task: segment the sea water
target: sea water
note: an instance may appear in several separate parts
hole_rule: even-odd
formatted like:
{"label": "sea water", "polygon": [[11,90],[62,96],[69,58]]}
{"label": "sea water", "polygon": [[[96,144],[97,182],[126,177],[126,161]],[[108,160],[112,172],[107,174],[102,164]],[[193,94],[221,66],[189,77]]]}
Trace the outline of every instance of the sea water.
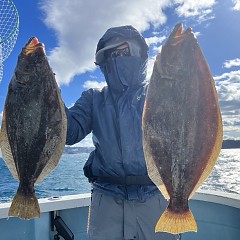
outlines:
{"label": "sea water", "polygon": [[[60,162],[53,172],[49,175],[39,184],[35,186],[36,194],[38,198],[46,198],[90,192],[91,186],[83,173],[83,167],[88,157],[89,153],[80,153],[76,154],[63,154]],[[201,187],[203,189],[213,190],[231,193],[240,194],[240,175],[239,171],[240,167],[240,149],[222,149],[219,158],[211,174]],[[0,202],[8,202],[12,200],[18,188],[18,182],[13,178],[4,162],[0,157]]]}

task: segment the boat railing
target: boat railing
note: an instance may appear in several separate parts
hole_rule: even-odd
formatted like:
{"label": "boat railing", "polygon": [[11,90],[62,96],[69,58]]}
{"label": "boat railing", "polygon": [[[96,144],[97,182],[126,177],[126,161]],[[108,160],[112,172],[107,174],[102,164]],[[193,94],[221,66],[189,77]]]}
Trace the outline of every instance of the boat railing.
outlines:
{"label": "boat railing", "polygon": [[[39,199],[41,214],[40,218],[36,218],[28,220],[24,220],[14,217],[8,217],[8,211],[11,203],[0,203],[0,240],[34,240],[71,239],[71,233],[74,234],[74,240],[86,239],[89,207],[91,202],[91,195],[90,194],[81,194]],[[198,233],[186,233],[182,234],[182,240],[211,240],[215,239],[220,240],[238,240],[240,235],[240,195],[206,190],[198,190],[190,201],[190,207],[197,222],[198,228]],[[58,235],[59,231],[54,224],[54,220],[57,216],[61,223],[65,233],[69,233],[69,238],[54,238]]]}

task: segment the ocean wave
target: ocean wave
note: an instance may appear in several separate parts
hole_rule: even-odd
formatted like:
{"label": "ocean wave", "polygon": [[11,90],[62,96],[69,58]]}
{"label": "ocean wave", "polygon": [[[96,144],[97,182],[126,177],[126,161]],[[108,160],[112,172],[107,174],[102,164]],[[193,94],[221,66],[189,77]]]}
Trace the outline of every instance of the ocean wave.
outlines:
{"label": "ocean wave", "polygon": [[[81,154],[63,154],[60,162],[56,169],[39,184],[35,186],[37,198],[46,198],[90,192],[91,187],[88,181],[83,174],[83,167],[89,154],[83,153]],[[211,174],[201,187],[203,189],[219,191],[240,194],[240,178],[239,174],[240,164],[240,149],[222,149],[218,161]],[[0,158],[0,202],[6,202],[11,201],[16,192],[18,187],[18,183],[11,175],[3,160]]]}

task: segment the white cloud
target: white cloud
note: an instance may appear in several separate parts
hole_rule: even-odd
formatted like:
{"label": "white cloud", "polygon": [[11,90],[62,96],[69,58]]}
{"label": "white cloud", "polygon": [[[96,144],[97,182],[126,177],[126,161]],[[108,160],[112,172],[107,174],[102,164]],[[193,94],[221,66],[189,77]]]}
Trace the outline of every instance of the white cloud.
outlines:
{"label": "white cloud", "polygon": [[223,73],[222,75],[214,77],[216,81],[216,89],[217,87],[219,101],[222,114],[222,117],[224,125],[224,134],[225,138],[230,138],[230,136],[235,136],[235,138],[239,138],[240,140],[240,108],[239,110],[240,102],[240,70],[236,71],[234,71]]}
{"label": "white cloud", "polygon": [[[155,60],[158,53],[161,52],[162,44],[167,38],[166,36],[155,36],[151,37],[145,38],[146,41],[149,46],[149,51],[150,55],[148,60],[147,71],[147,80],[149,80],[151,76]],[[153,35],[160,35],[160,33],[153,33]]]}
{"label": "white cloud", "polygon": [[233,9],[237,11],[240,11],[240,0],[232,0],[234,4],[234,5]]}
{"label": "white cloud", "polygon": [[[198,2],[188,0],[182,1],[163,0],[161,1],[151,0],[147,1],[143,0],[134,0],[130,1],[126,0],[117,1],[107,0],[103,0],[99,3],[94,0],[74,0],[70,1],[60,0],[56,1],[52,0],[41,0],[41,8],[44,13],[44,23],[56,33],[57,42],[55,48],[51,49],[49,56],[49,60],[54,72],[56,73],[56,78],[59,84],[69,84],[73,77],[86,72],[95,70],[94,59],[95,51],[97,42],[107,29],[113,26],[131,24],[142,33],[152,27],[156,28],[166,23],[167,18],[164,12],[165,8],[170,6],[177,5],[177,14],[185,17],[206,15],[206,11],[210,13],[215,1],[211,0],[197,1]],[[45,44],[47,49],[47,42]]]}
{"label": "white cloud", "polygon": [[217,80],[226,80],[224,81],[228,83],[231,82],[235,81],[233,82],[238,83],[240,75],[240,70],[238,70],[234,71],[226,72],[219,76],[215,76],[214,79]]}
{"label": "white cloud", "polygon": [[147,81],[149,81],[152,74],[154,64],[156,57],[156,56],[149,58],[148,64],[147,67],[147,78],[146,76]]}
{"label": "white cloud", "polygon": [[166,38],[166,36],[159,37],[157,36],[152,36],[154,37],[145,38],[147,44],[149,45],[153,44],[154,45],[162,43]]}
{"label": "white cloud", "polygon": [[125,25],[130,24],[132,25],[141,32],[149,28],[151,24],[156,27],[166,22],[166,17],[161,10],[169,4],[169,0],[158,1],[150,0],[148,2],[141,0],[130,1],[126,0],[119,1],[103,0],[99,3],[93,0],[86,1],[82,0],[74,0],[70,1],[60,0],[56,1],[50,0],[42,0],[41,8],[42,8],[46,16],[44,20],[45,24],[56,32],[57,40],[58,40],[57,47],[51,50],[49,57],[50,64],[56,73],[56,77],[59,84],[68,84],[74,76],[78,75],[87,71],[91,71],[95,69],[94,60],[94,56],[97,42],[107,29],[113,26]]}
{"label": "white cloud", "polygon": [[84,82],[83,86],[85,89],[94,88],[98,88],[100,89],[107,85],[108,84],[104,81],[105,82],[99,82],[90,80],[85,82]]}
{"label": "white cloud", "polygon": [[212,13],[212,9],[216,2],[215,0],[203,0],[199,1],[189,0],[174,0],[174,3],[179,5],[178,6],[176,9],[177,14],[181,16],[188,17],[196,17],[196,15],[199,19],[201,21],[213,18]]}
{"label": "white cloud", "polygon": [[240,58],[235,58],[237,59],[228,60],[224,62],[224,66],[225,68],[229,68],[233,67],[240,66]]}
{"label": "white cloud", "polygon": [[201,34],[200,32],[194,32],[194,34],[196,37],[197,38],[202,35]]}

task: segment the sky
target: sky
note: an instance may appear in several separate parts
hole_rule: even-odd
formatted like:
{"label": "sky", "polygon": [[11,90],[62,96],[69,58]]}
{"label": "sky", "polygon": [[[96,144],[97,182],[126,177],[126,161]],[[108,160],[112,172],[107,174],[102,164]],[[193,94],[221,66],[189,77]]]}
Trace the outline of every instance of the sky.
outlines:
{"label": "sky", "polygon": [[[150,78],[155,57],[165,42],[174,26],[178,23],[183,23],[184,29],[190,26],[197,37],[199,44],[210,67],[216,85],[224,127],[224,139],[240,139],[240,26],[240,0],[203,0],[199,1],[191,0],[123,0],[119,1],[105,0],[73,0],[69,1],[63,0],[49,0],[21,1],[13,0],[19,15],[19,33],[16,44],[8,58],[3,62],[3,76],[0,86],[0,113],[2,117],[7,90],[16,65],[18,55],[31,36],[35,36],[45,44],[47,55],[51,66],[54,72],[61,91],[62,98],[68,108],[81,96],[81,92],[91,87],[101,87],[106,84],[103,75],[94,63],[94,59],[97,42],[108,28],[123,25],[132,25],[144,36],[150,48],[148,67],[148,78]],[[89,136],[79,145],[86,146],[91,145],[91,136]]]}

